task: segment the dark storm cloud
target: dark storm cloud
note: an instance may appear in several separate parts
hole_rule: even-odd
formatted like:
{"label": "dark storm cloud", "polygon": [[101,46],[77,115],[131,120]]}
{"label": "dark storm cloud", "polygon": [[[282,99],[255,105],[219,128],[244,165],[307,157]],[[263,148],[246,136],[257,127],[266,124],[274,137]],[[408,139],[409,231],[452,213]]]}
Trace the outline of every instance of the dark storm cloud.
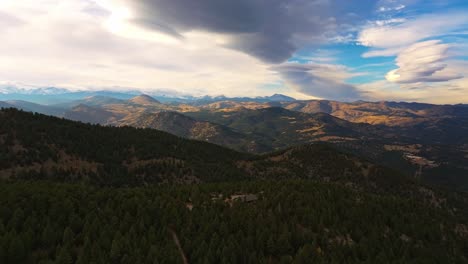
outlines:
{"label": "dark storm cloud", "polygon": [[336,66],[332,65],[309,64],[287,63],[271,67],[271,69],[279,74],[286,83],[294,89],[302,93],[313,96],[318,97],[336,100],[342,100],[349,101],[358,99],[361,97],[361,93],[354,86],[344,83],[339,75],[342,70]]}
{"label": "dark storm cloud", "polygon": [[[355,15],[358,9],[351,3],[356,1],[350,1],[328,0],[139,0],[120,0],[129,5],[136,16],[134,21],[149,28],[169,34],[178,38],[183,38],[184,33],[193,30],[199,30],[227,34],[232,37],[227,47],[241,51],[271,63],[280,63],[291,57],[295,51],[303,45],[316,44],[324,39],[324,34],[336,29],[339,23],[344,22],[349,14]],[[360,10],[367,10],[370,8],[366,7]]]}

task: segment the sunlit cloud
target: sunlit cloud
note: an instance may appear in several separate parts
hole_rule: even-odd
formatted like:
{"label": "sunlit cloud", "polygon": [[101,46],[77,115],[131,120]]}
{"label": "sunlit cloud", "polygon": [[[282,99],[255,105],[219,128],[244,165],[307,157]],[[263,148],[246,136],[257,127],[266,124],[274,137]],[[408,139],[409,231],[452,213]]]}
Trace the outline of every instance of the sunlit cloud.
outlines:
{"label": "sunlit cloud", "polygon": [[396,63],[399,68],[391,71],[386,75],[386,79],[391,82],[404,83],[433,82],[444,82],[464,77],[459,73],[455,72],[448,67],[447,60],[449,57],[448,51],[451,45],[444,44],[437,40],[431,40],[414,44],[400,52],[396,59]]}
{"label": "sunlit cloud", "polygon": [[[387,72],[384,81],[375,82],[370,86],[374,98],[381,96],[385,98],[398,98],[405,100],[435,102],[454,102],[467,96],[450,97],[466,89],[459,84],[466,83],[463,73],[468,72],[468,67],[460,66],[460,57],[466,41],[462,38],[456,38],[452,36],[460,36],[468,27],[468,18],[464,12],[458,11],[450,11],[450,12],[421,15],[408,18],[397,17],[370,22],[358,33],[358,44],[371,48],[362,54],[362,58],[389,57],[395,57],[396,68]],[[429,90],[433,95],[437,94],[438,98],[431,98]],[[362,87],[370,87],[363,83]],[[376,85],[381,86],[379,90]],[[450,36],[450,40],[445,40]]]}

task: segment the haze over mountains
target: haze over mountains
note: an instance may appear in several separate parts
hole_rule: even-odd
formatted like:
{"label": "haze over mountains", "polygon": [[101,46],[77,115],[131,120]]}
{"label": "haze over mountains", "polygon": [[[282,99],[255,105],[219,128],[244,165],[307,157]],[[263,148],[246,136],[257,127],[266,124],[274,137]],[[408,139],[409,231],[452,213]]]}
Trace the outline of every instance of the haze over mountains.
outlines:
{"label": "haze over mountains", "polygon": [[[433,183],[442,183],[452,187],[467,188],[468,158],[468,108],[462,105],[440,105],[399,102],[341,102],[325,100],[299,100],[278,94],[269,97],[245,98],[212,97],[190,98],[166,98],[160,100],[145,94],[135,95],[131,93],[113,92],[88,92],[66,93],[58,89],[59,103],[40,104],[19,100],[8,100],[1,102],[2,107],[15,107],[21,109],[88,123],[115,126],[128,126],[157,129],[182,137],[210,142],[237,150],[253,153],[261,153],[313,142],[326,142],[334,144],[343,150],[360,155],[380,164],[392,167],[415,177],[421,177]],[[68,101],[63,101],[64,94],[74,94]],[[49,95],[55,90],[48,90],[50,93],[36,92],[44,96]]]}

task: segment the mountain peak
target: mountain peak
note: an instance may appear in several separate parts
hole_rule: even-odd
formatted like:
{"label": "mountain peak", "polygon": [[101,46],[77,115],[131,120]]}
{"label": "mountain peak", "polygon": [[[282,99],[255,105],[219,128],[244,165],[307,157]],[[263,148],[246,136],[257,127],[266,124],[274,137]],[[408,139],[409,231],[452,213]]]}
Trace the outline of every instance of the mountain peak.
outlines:
{"label": "mountain peak", "polygon": [[267,97],[269,100],[274,101],[296,101],[296,99],[282,94],[278,94],[276,93],[271,96]]}
{"label": "mountain peak", "polygon": [[133,99],[128,100],[132,103],[143,105],[147,105],[160,103],[159,101],[150,96],[145,94],[141,94],[141,95],[131,98]]}

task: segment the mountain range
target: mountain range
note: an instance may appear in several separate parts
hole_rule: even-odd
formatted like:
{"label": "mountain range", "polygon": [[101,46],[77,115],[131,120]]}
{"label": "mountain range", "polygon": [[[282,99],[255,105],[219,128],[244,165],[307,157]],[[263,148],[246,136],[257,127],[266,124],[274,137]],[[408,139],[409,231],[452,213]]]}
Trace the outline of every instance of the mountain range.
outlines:
{"label": "mountain range", "polygon": [[210,142],[237,150],[252,153],[263,153],[308,143],[325,142],[332,144],[343,151],[364,157],[376,163],[397,169],[403,173],[435,183],[458,188],[468,188],[468,107],[461,105],[440,105],[398,102],[342,102],[323,100],[298,100],[278,94],[269,97],[243,98],[209,97],[194,99],[183,99],[166,102],[145,94],[135,95],[129,93],[124,96],[93,95],[54,104],[45,105],[19,100],[8,100],[0,103],[2,107],[13,107],[82,122],[112,126],[128,126],[157,129],[182,137]]}

